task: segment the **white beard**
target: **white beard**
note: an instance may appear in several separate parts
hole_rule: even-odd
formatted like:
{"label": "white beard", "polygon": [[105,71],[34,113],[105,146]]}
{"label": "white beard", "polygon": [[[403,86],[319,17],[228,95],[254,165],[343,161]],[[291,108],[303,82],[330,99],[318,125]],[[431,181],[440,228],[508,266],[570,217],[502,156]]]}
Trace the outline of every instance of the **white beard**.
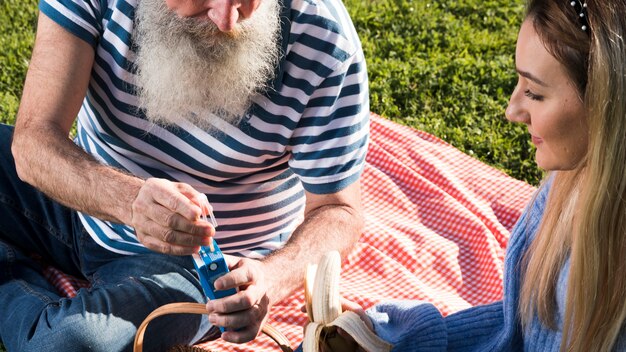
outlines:
{"label": "white beard", "polygon": [[251,18],[238,23],[233,31],[226,33],[220,32],[215,24],[207,18],[181,18],[167,8],[164,0],[141,0],[136,10],[137,23],[134,35],[138,50],[135,62],[138,68],[137,80],[139,104],[150,121],[163,125],[177,125],[186,121],[208,130],[224,123],[238,124],[251,105],[254,97],[268,89],[267,83],[273,76],[280,55],[278,46],[280,23],[279,18],[280,8],[277,0],[264,0]]}

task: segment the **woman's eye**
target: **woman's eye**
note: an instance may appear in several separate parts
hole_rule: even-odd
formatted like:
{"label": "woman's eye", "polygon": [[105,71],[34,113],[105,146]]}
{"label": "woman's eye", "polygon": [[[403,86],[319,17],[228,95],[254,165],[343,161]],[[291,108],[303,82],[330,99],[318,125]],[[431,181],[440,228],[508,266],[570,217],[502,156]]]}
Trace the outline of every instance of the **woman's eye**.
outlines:
{"label": "woman's eye", "polygon": [[543,99],[543,96],[532,93],[530,90],[525,90],[524,94],[528,97],[533,100],[540,101],[544,100]]}

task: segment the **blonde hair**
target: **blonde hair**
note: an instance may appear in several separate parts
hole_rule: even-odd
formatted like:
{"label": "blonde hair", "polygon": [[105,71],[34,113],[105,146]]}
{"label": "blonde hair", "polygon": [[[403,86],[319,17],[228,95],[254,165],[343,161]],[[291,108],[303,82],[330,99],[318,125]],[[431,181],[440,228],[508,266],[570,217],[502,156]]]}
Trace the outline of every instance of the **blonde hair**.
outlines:
{"label": "blonde hair", "polygon": [[[558,313],[556,301],[556,287],[560,273],[566,260],[570,260],[561,351],[610,351],[616,342],[626,317],[626,260],[622,259],[626,252],[626,99],[626,47],[623,39],[626,34],[626,1],[606,0],[587,1],[588,34],[581,30],[568,1],[530,0],[527,16],[533,19],[537,33],[553,56],[563,64],[572,80],[578,87],[586,109],[589,129],[589,144],[586,156],[574,170],[555,172],[541,225],[525,257],[519,310],[523,325],[528,325],[535,315],[547,326],[556,329],[555,318]],[[572,64],[572,56],[578,65]]]}

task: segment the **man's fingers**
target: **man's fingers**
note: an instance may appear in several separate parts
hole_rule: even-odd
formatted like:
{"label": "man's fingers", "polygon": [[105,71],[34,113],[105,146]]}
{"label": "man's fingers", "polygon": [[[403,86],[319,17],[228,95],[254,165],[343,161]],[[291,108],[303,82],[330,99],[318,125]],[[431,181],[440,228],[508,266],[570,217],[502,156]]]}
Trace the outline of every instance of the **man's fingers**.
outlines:
{"label": "man's fingers", "polygon": [[253,340],[259,333],[267,315],[267,305],[261,304],[257,304],[244,311],[227,314],[221,314],[213,313],[209,315],[209,320],[212,324],[225,327],[228,330],[220,336],[225,340],[234,343],[244,343]]}
{"label": "man's fingers", "polygon": [[209,321],[214,325],[225,327],[228,330],[221,336],[224,340],[235,343],[244,343],[252,340],[257,336],[264,321],[268,313],[269,301],[266,297],[262,298],[258,303],[251,304],[252,296],[248,293],[242,291],[235,295],[212,301],[207,302],[209,313]]}
{"label": "man's fingers", "polygon": [[148,216],[155,222],[162,226],[162,227],[189,234],[197,236],[201,236],[205,237],[214,235],[215,231],[212,225],[204,221],[199,220],[191,221],[177,213],[172,212],[167,208],[160,206],[155,206]]}
{"label": "man's fingers", "polygon": [[198,246],[184,246],[174,245],[159,240],[153,237],[147,236],[143,236],[142,242],[145,247],[153,251],[165,254],[172,255],[180,256],[185,255],[190,255],[197,252],[201,248]]}
{"label": "man's fingers", "polygon": [[226,261],[231,271],[225,275],[217,279],[214,283],[215,287],[222,290],[232,288],[236,288],[249,285],[255,282],[255,275],[251,266],[244,263],[245,259],[238,258],[230,256],[225,256]]}
{"label": "man's fingers", "polygon": [[206,246],[212,243],[211,237],[215,235],[215,230],[211,223],[200,220],[200,216],[207,211],[209,207],[205,195],[196,191],[189,184],[173,182],[164,179],[150,178],[145,182],[132,206],[133,214],[132,225],[135,229],[138,238],[147,248],[162,253],[178,255],[191,254],[200,246]]}
{"label": "man's fingers", "polygon": [[267,288],[263,284],[263,267],[261,262],[254,260],[229,256],[225,256],[228,266],[232,269],[229,273],[216,280],[214,284],[218,289],[236,288],[240,289],[236,294],[207,302],[206,308],[209,315],[209,321],[219,326],[223,326],[232,329],[221,335],[225,340],[236,343],[242,343],[254,339],[260,331],[263,323],[267,317],[270,305],[270,299],[267,294]]}
{"label": "man's fingers", "polygon": [[202,210],[200,206],[196,204],[191,200],[198,192],[192,190],[191,186],[181,183],[174,183],[166,180],[158,179],[148,179],[146,182],[146,187],[150,187],[151,195],[155,202],[159,204],[173,212],[177,213],[186,218],[193,221],[199,218],[202,214]]}
{"label": "man's fingers", "polygon": [[178,186],[179,191],[184,195],[194,204],[198,206],[201,210],[201,214],[208,215],[213,212],[213,208],[209,202],[206,195],[197,191],[191,186],[187,184],[183,183],[179,183]]}
{"label": "man's fingers", "polygon": [[240,291],[233,295],[211,301],[206,305],[210,312],[220,313],[229,313],[243,311],[249,309],[259,302],[259,298],[256,297],[253,287],[249,287],[248,289]]}
{"label": "man's fingers", "polygon": [[174,230],[167,228],[162,228],[152,236],[161,240],[165,243],[173,245],[186,246],[207,246],[212,242],[212,238],[208,236],[198,236]]}
{"label": "man's fingers", "polygon": [[247,327],[252,324],[254,325],[259,321],[263,319],[267,312],[267,306],[259,304],[255,304],[247,309],[240,311],[224,314],[214,312],[209,315],[209,322],[215,325],[225,327],[231,329],[242,329]]}
{"label": "man's fingers", "polygon": [[250,326],[236,331],[230,330],[225,331],[221,336],[222,339],[229,342],[238,344],[245,343],[251,341],[256,338],[260,330],[258,326]]}
{"label": "man's fingers", "polygon": [[[165,243],[176,245],[189,246],[207,246],[212,240],[212,236],[214,233],[210,225],[204,225],[199,223],[195,226],[170,226],[166,224],[165,226],[155,221],[146,218],[140,229],[135,228],[137,232],[142,234],[145,236],[153,237]],[[177,230],[177,228],[184,228],[186,231]],[[184,220],[181,216],[181,221]]]}

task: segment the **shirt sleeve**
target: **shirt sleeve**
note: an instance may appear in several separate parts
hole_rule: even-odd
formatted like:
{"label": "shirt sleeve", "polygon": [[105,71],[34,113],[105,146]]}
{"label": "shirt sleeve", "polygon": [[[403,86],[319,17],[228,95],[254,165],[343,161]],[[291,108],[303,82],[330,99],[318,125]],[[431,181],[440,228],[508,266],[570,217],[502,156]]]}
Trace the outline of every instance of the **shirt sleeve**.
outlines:
{"label": "shirt sleeve", "polygon": [[292,139],[292,156],[289,162],[291,169],[299,176],[304,188],[311,193],[324,194],[337,192],[358,180],[364,166],[369,137],[369,107],[366,66],[361,48],[340,65],[317,86],[310,99]]}
{"label": "shirt sleeve", "polygon": [[102,29],[102,12],[100,0],[40,0],[39,5],[39,10],[45,15],[74,35],[85,41],[94,47],[96,46]]}

